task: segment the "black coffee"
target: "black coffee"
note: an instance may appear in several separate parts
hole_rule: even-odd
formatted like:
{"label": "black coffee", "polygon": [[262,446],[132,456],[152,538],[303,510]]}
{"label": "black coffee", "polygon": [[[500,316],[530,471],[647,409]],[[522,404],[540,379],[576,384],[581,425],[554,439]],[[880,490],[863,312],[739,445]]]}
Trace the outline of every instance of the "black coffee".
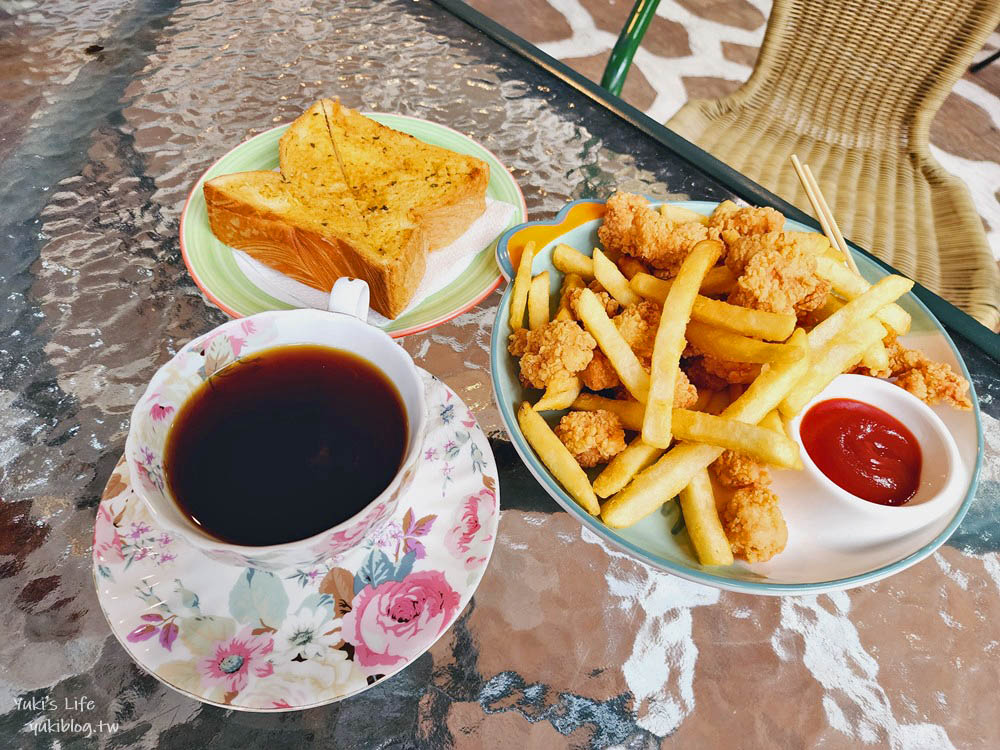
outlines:
{"label": "black coffee", "polygon": [[224,542],[261,546],[304,539],[349,519],[382,492],[398,471],[406,448],[408,426],[404,405],[396,388],[379,369],[349,352],[320,346],[298,345],[265,350],[216,372],[185,402],[169,432],[165,454],[165,474],[170,488],[182,511],[205,531]]}

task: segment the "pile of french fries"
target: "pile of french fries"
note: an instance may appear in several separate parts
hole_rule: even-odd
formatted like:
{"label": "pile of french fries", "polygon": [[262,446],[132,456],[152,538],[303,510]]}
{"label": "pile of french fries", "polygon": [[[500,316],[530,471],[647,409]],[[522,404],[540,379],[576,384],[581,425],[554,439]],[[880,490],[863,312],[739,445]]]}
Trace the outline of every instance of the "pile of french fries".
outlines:
{"label": "pile of french fries", "polygon": [[[702,565],[732,565],[733,555],[718,514],[708,467],[728,448],[778,468],[801,469],[798,444],[789,437],[785,423],[840,374],[862,364],[874,369],[888,360],[883,340],[890,331],[902,336],[910,327],[910,316],[894,302],[912,288],[912,280],[889,275],[872,286],[848,267],[839,252],[828,244],[817,260],[817,274],[832,283],[832,290],[824,305],[811,316],[817,323],[807,332],[794,316],[745,308],[714,298],[728,293],[736,279],[724,265],[716,265],[724,246],[712,239],[695,244],[674,278],[666,281],[649,274],[629,256],[614,259],[597,247],[590,257],[562,243],[553,249],[553,266],[564,274],[561,299],[564,303],[567,289],[580,288],[575,311],[559,306],[555,318],[580,321],[610,362],[631,398],[626,401],[583,392],[578,376],[550,384],[536,404],[523,402],[517,412],[522,433],[545,465],[577,503],[613,529],[631,526],[677,496],[692,545]],[[592,481],[538,412],[563,409],[607,410],[617,415],[626,430],[637,434]],[[701,392],[694,409],[673,409],[675,383],[687,341],[703,352],[728,361],[760,365],[760,373],[744,391]],[[644,368],[587,283],[594,280],[623,306],[646,299],[663,305],[649,371]],[[531,276],[535,248],[529,243],[520,258],[511,296],[510,330],[524,327],[525,312],[532,331],[545,326],[550,317],[549,272]],[[705,221],[705,216],[666,204],[658,209],[676,222]]]}

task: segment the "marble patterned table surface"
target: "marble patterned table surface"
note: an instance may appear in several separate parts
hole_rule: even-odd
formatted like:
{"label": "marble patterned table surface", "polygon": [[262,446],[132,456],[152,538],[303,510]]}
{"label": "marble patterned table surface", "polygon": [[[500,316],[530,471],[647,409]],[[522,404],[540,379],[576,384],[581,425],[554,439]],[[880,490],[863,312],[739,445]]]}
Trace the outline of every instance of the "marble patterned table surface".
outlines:
{"label": "marble patterned table surface", "polygon": [[482,142],[510,167],[525,193],[531,218],[547,218],[572,198],[607,195],[615,186],[664,197],[720,200],[732,192],[541,69],[427,1],[196,0],[19,0],[0,4],[0,293],[0,602],[0,748],[549,748],[553,747],[982,748],[1000,746],[996,687],[1000,680],[1000,384],[997,362],[957,337],[979,393],[987,444],[978,496],[955,536],[929,559],[888,580],[852,591],[815,597],[763,598],[725,593],[658,572],[609,548],[558,508],[529,476],[505,438],[489,386],[487,346],[499,293],[447,324],[404,341],[417,363],[444,379],[469,404],[489,436],[500,467],[502,518],[493,560],[479,591],[455,626],[427,653],[400,674],[343,703],[293,714],[253,716],[202,705],[167,688],[135,666],[110,632],[97,603],[90,570],[95,506],[123,448],[130,410],[150,376],[183,343],[226,319],[202,297],[185,270],[178,243],[178,220],[186,195],[200,172],[235,144],[295,115],[320,96],[338,95],[349,105],[441,121]]}

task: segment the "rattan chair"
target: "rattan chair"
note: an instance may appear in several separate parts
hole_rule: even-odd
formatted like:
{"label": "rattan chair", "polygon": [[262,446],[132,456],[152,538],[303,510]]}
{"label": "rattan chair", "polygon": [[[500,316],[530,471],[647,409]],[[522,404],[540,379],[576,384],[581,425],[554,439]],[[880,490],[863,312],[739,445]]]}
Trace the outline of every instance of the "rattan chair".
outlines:
{"label": "rattan chair", "polygon": [[996,0],[775,0],[756,66],[748,82],[733,94],[717,100],[697,100],[687,103],[666,125],[728,164],[808,212],[809,204],[788,159],[794,152],[810,165],[845,235],[994,329],[1000,322],[1000,275],[967,187],[933,160],[928,148],[929,127],[942,102],[1000,20],[1000,3]]}

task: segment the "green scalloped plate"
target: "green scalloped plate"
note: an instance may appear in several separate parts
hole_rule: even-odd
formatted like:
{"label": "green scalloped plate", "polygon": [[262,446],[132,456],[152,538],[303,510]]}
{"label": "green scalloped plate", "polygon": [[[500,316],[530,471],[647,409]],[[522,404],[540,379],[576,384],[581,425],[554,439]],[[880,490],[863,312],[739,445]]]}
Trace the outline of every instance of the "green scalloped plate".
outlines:
{"label": "green scalloped plate", "polygon": [[[278,140],[290,124],[286,123],[259,134],[239,145],[220,158],[199,178],[189,195],[181,216],[180,239],[182,254],[190,275],[209,301],[233,317],[241,317],[269,310],[286,310],[294,307],[271,296],[252,283],[238,268],[231,249],[211,234],[202,187],[206,179],[239,171],[270,170],[278,168]],[[383,328],[390,335],[396,338],[426,330],[449,320],[473,307],[498,287],[503,278],[494,258],[495,241],[475,256],[466,272],[453,282]],[[482,159],[490,165],[489,197],[516,206],[508,227],[516,225],[526,220],[526,206],[523,195],[512,175],[494,154],[473,140],[446,126],[403,115],[376,113],[364,113],[369,117],[384,125],[409,134],[425,142]]]}

